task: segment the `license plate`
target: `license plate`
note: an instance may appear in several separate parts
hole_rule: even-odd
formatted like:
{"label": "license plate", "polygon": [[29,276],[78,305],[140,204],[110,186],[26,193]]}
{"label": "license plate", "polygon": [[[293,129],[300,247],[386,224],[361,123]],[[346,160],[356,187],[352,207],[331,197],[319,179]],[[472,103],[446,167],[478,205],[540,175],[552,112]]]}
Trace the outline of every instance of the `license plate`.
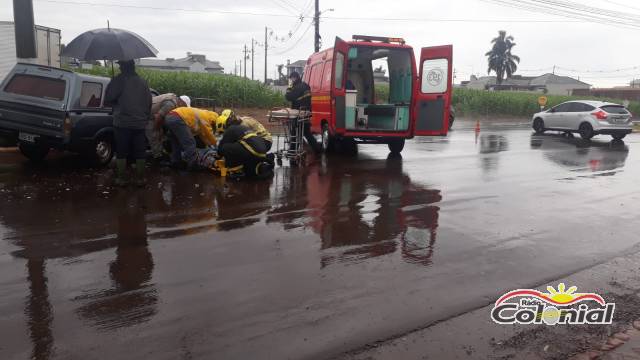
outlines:
{"label": "license plate", "polygon": [[19,135],[19,140],[22,141],[33,143],[35,143],[36,139],[37,137],[38,139],[38,135],[31,134],[27,133],[20,132]]}

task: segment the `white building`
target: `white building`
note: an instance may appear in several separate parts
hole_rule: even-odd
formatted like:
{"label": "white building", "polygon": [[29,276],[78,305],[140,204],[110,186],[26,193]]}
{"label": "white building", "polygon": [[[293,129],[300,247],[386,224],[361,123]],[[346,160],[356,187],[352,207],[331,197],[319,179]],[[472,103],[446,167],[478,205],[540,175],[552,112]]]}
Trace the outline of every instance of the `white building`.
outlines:
{"label": "white building", "polygon": [[185,58],[175,59],[176,58],[157,59],[149,58],[136,60],[136,66],[140,68],[144,68],[156,70],[169,71],[184,71],[202,73],[224,74],[224,69],[219,62],[207,60],[205,55],[188,53]]}
{"label": "white building", "polygon": [[61,30],[35,25],[36,31],[37,57],[32,59],[17,59],[16,54],[15,31],[14,22],[0,21],[0,81],[4,78],[17,62],[34,63],[39,65],[43,65],[55,67],[60,67],[60,46]]}

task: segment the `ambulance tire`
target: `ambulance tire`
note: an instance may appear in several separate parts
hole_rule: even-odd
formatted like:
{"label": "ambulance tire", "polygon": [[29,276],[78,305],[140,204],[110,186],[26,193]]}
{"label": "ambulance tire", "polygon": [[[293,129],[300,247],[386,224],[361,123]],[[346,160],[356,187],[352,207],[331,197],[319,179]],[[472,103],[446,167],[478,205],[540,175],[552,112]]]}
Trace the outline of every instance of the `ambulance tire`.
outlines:
{"label": "ambulance tire", "polygon": [[395,140],[391,140],[388,144],[389,149],[392,154],[400,154],[402,151],[404,147],[405,143],[405,139],[393,139]]}
{"label": "ambulance tire", "polygon": [[341,153],[347,155],[351,155],[353,156],[358,154],[358,145],[356,141],[352,138],[342,138],[339,144]]}
{"label": "ambulance tire", "polygon": [[334,151],[335,139],[331,136],[327,122],[322,124],[321,143],[321,149],[322,153],[328,153]]}

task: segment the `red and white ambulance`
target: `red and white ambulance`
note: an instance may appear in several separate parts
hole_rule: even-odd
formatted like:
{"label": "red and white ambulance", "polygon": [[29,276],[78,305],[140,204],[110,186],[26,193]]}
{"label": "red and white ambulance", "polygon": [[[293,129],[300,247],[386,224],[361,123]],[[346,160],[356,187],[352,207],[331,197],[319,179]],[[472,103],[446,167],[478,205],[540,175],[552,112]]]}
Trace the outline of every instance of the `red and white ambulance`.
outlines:
{"label": "red and white ambulance", "polygon": [[[420,62],[416,64],[413,48],[405,44],[404,39],[396,38],[354,35],[351,42],[336,38],[335,47],[321,51],[310,56],[305,67],[303,78],[311,87],[312,99],[312,111],[311,128],[313,133],[322,135],[322,147],[326,152],[337,142],[355,147],[357,143],[375,143],[388,144],[391,153],[402,152],[405,140],[418,136],[447,135],[452,87],[452,45],[422,48],[420,52]],[[379,74],[384,71],[382,79]]]}

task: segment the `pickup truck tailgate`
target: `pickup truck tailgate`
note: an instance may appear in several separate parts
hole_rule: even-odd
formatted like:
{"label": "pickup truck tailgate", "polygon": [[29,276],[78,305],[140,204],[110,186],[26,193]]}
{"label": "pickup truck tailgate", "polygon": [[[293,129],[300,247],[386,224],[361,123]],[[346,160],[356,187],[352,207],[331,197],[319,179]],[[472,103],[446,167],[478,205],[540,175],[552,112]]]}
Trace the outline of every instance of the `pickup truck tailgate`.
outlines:
{"label": "pickup truck tailgate", "polygon": [[7,76],[0,87],[0,130],[10,131],[38,136],[43,140],[52,140],[56,142],[64,141],[64,124],[68,108],[68,100],[70,96],[70,86],[73,73],[62,69],[18,63]]}
{"label": "pickup truck tailgate", "polygon": [[7,130],[13,130],[19,132],[27,132],[32,134],[57,138],[63,138],[64,134],[64,123],[66,112],[61,110],[56,110],[38,106],[6,101],[0,101],[0,128]]}

